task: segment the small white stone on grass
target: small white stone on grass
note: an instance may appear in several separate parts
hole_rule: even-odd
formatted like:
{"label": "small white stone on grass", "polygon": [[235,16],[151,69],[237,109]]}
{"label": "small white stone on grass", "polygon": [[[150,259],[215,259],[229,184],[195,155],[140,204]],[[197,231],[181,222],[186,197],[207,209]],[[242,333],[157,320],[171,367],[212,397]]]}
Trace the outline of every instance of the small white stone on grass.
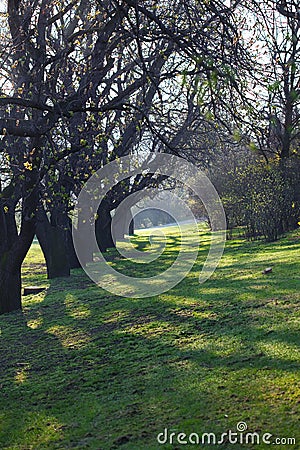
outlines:
{"label": "small white stone on grass", "polygon": [[269,268],[265,268],[262,273],[264,274],[268,274],[272,272],[272,267],[267,267]]}

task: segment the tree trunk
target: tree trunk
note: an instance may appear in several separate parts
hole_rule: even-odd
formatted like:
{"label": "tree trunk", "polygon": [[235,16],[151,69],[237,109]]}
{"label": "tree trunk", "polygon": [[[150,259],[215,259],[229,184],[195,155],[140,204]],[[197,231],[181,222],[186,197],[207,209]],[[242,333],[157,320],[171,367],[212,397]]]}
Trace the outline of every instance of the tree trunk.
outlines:
{"label": "tree trunk", "polygon": [[60,277],[66,277],[70,276],[70,265],[69,263],[66,242],[65,230],[58,226],[52,226],[50,223],[44,210],[40,209],[38,217],[38,221],[36,230],[36,234],[45,258],[47,267],[47,273],[48,279],[52,279]]}
{"label": "tree trunk", "polygon": [[58,227],[50,226],[48,233],[48,246],[49,252],[47,256],[48,263],[47,268],[48,278],[51,279],[61,277],[70,277],[70,266],[68,258],[68,254],[66,244],[66,240],[65,231]]}
{"label": "tree trunk", "polygon": [[134,235],[134,225],[133,216],[131,211],[130,207],[125,210],[118,210],[118,214],[116,212],[113,218],[114,236],[116,240],[122,241],[125,239],[125,235],[129,235],[130,236]]}
{"label": "tree trunk", "polygon": [[[23,203],[21,229],[19,235],[17,230],[15,213],[16,201],[0,199],[0,233],[1,237],[0,242],[0,314],[7,313],[22,309],[21,294],[21,267],[24,259],[31,245],[34,236],[35,228],[35,222],[34,215],[31,215],[32,207],[31,207],[35,200],[35,193],[30,193]],[[7,212],[4,212],[7,207]]]}
{"label": "tree trunk", "polygon": [[102,202],[98,210],[98,217],[95,222],[95,228],[96,238],[99,248],[101,252],[105,252],[109,248],[116,248],[112,237],[111,228],[112,218],[109,209]]}
{"label": "tree trunk", "polygon": [[285,99],[284,106],[284,124],[283,129],[282,140],[281,159],[290,158],[290,150],[292,138],[293,122],[293,103],[290,82],[289,74],[285,72],[284,79],[284,87],[283,85]]}
{"label": "tree trunk", "polygon": [[3,254],[0,258],[0,314],[11,312],[22,308],[21,301],[21,268],[20,266],[13,268],[9,267],[6,262],[7,254]]}
{"label": "tree trunk", "polygon": [[[31,169],[24,169],[24,175],[20,184],[13,178],[7,187],[1,191],[0,204],[0,313],[2,314],[22,309],[21,296],[21,266],[31,246],[34,237],[36,224],[36,214],[39,198],[39,177],[40,175],[39,166],[41,159],[41,147],[43,143],[43,139],[38,136],[31,143],[32,151],[30,152],[31,158]],[[22,206],[20,230],[18,234],[16,222],[16,205],[21,198],[22,200]]]}
{"label": "tree trunk", "polygon": [[[130,222],[129,227],[129,236],[133,236],[134,234],[134,219],[132,218]],[[131,216],[132,217],[132,213]]]}
{"label": "tree trunk", "polygon": [[[21,231],[19,235],[15,234],[14,230],[17,227],[6,227],[11,222],[0,219],[0,229],[2,234],[0,254],[0,314],[7,313],[22,309],[21,296],[21,269],[22,263],[31,245],[34,236],[35,226],[34,220],[22,220]],[[12,236],[14,237],[14,241],[12,243]]]}
{"label": "tree trunk", "polygon": [[[92,238],[91,238],[93,230],[89,222],[85,220],[85,213],[78,213],[78,220],[77,229],[74,229],[73,231],[76,237],[77,245],[77,251],[80,251],[80,265],[85,266],[91,262],[93,262],[93,253],[97,250],[92,243]],[[72,245],[74,248],[73,238],[72,240]],[[75,252],[75,247],[74,250]],[[77,253],[76,256],[77,258]]]}
{"label": "tree trunk", "polygon": [[67,253],[70,269],[74,269],[81,268],[81,265],[79,261],[75,250],[73,241],[72,236],[72,234],[70,230],[67,230],[66,233],[66,241]]}

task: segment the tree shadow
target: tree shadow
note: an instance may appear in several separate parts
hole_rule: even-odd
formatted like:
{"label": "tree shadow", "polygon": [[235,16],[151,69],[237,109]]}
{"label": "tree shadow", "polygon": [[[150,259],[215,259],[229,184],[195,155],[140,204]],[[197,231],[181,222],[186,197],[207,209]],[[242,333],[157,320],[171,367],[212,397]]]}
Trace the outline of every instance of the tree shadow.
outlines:
{"label": "tree shadow", "polygon": [[[290,312],[296,310],[297,285],[282,287],[280,300],[275,300],[265,293],[266,280],[262,279],[253,280],[211,279],[203,286],[198,285],[196,267],[187,278],[169,292],[158,297],[142,299],[131,299],[113,296],[94,285],[81,270],[74,271],[70,279],[52,280],[44,297],[25,305],[24,312],[0,317],[1,383],[2,409],[0,443],[2,447],[26,448],[33,444],[36,449],[58,448],[135,449],[182,448],[175,445],[158,446],[155,436],[166,427],[181,432],[210,432],[221,433],[234,428],[239,421],[246,420],[253,429],[286,434],[286,413],[296,399],[297,386],[293,387],[300,369],[296,349],[300,340]],[[296,414],[289,416],[288,430],[293,434],[298,428]],[[203,448],[233,448],[228,442],[219,446],[204,445]],[[174,249],[178,244],[174,238]],[[270,429],[272,422],[276,429]]]}

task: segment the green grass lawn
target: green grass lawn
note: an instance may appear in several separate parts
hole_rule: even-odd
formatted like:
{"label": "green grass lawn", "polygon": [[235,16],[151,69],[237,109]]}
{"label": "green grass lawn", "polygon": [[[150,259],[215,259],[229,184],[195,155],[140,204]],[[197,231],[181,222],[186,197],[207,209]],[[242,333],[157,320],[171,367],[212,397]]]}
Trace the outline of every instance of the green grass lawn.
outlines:
{"label": "green grass lawn", "polygon": [[[203,285],[198,285],[198,277],[208,246],[208,236],[203,229],[198,262],[188,276],[172,290],[157,297],[140,299],[117,297],[95,286],[81,270],[74,270],[70,279],[47,280],[42,256],[38,245],[33,245],[24,265],[23,284],[47,286],[46,292],[24,298],[24,312],[0,316],[0,349],[1,353],[0,449],[44,449],[145,450],[189,448],[226,449],[300,448],[299,406],[300,402],[299,302],[300,298],[300,232],[292,233],[277,243],[249,242],[238,239],[228,241],[222,261],[211,279]],[[229,430],[236,431],[236,424],[246,421],[249,432],[272,433],[271,443],[277,438],[296,438],[296,444],[287,445],[247,444],[233,444],[225,440],[223,444],[205,445],[158,444],[156,437],[166,428],[173,433],[214,433],[219,437]],[[178,252],[179,236],[174,227],[160,264],[151,263],[143,269],[150,275],[169,265]],[[141,273],[141,267],[119,258],[110,253],[113,266],[125,272]],[[147,236],[143,233],[134,239],[140,249],[147,248]],[[262,275],[262,269],[273,266],[272,274]]]}

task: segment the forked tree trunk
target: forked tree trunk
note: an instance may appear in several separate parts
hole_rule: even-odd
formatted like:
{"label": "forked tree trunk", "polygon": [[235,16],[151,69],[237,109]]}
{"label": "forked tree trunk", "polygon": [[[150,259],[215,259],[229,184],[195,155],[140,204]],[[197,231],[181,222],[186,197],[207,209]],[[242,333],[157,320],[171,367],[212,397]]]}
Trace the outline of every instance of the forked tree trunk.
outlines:
{"label": "forked tree trunk", "polygon": [[[21,296],[21,266],[29,250],[33,240],[35,232],[36,220],[36,212],[39,199],[38,185],[40,173],[38,169],[39,162],[41,158],[41,149],[42,141],[38,135],[32,142],[32,150],[31,154],[33,158],[33,168],[24,171],[24,184],[16,186],[14,179],[1,193],[0,202],[0,308],[0,314],[7,313],[22,309]],[[17,231],[16,216],[15,212],[17,203],[22,197],[22,206],[20,232]],[[27,194],[22,196],[22,191]],[[37,164],[35,168],[35,161]]]}
{"label": "forked tree trunk", "polygon": [[[24,259],[31,245],[34,235],[35,227],[34,220],[22,221],[21,231],[19,235],[15,232],[16,227],[4,219],[5,220],[0,220],[0,228],[3,233],[0,254],[0,314],[7,313],[22,309],[21,294],[21,267]],[[15,217],[13,217],[13,221],[15,221]],[[14,241],[11,240],[13,236]]]}

